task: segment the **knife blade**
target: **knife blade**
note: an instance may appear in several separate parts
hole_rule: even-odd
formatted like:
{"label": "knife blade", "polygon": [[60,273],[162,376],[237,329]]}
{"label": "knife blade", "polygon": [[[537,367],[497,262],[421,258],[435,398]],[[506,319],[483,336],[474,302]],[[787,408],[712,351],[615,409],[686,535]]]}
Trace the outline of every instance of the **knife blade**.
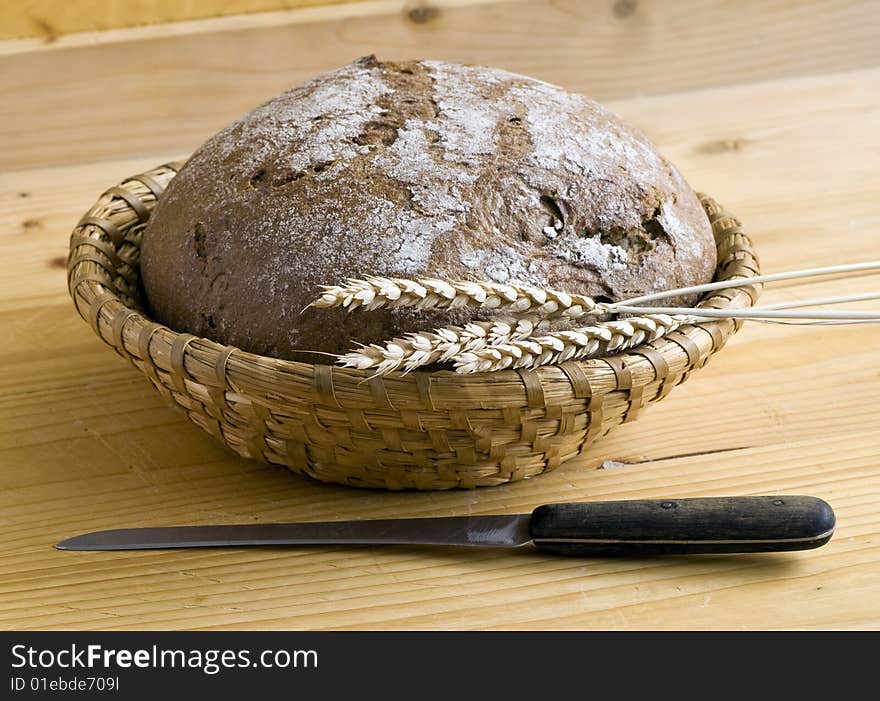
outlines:
{"label": "knife blade", "polygon": [[388,545],[455,546],[515,548],[531,544],[542,550],[568,556],[606,556],[787,551],[811,549],[826,544],[833,535],[836,519],[832,508],[824,500],[808,496],[753,496],[544,504],[528,514],[346,521],[132,528],[98,531],[75,536],[55,545],[60,550],[119,550],[298,545]]}

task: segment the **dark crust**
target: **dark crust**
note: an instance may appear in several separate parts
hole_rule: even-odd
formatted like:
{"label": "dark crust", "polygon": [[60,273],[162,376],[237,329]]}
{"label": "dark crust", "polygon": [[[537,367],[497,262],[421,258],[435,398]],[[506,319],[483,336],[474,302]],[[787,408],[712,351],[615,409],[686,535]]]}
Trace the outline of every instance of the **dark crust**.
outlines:
{"label": "dark crust", "polygon": [[[601,163],[573,163],[574,167],[547,169],[536,162],[529,100],[511,98],[511,86],[547,92],[551,86],[500,71],[498,79],[473,83],[481,106],[507,105],[495,124],[495,149],[467,162],[446,143],[438,125],[461,97],[444,93],[436,78],[438,69],[421,62],[383,62],[367,57],[272,100],[218,134],[198,150],[170,184],[144,234],[141,268],[152,315],[166,325],[265,355],[314,362],[333,362],[325,353],[343,353],[355,343],[377,343],[411,331],[462,322],[474,316],[470,311],[427,313],[405,310],[347,314],[339,310],[303,310],[316,296],[320,285],[371,274],[405,277],[432,276],[453,279],[498,279],[541,285],[613,299],[709,281],[716,265],[711,229],[693,191],[672,165],[656,153],[643,136],[588,100],[569,117],[572,138],[597,134],[649,154],[651,168],[639,169],[610,151]],[[358,92],[358,81],[371,81],[385,87],[369,99],[371,112],[364,118],[348,114],[344,105],[316,115],[313,107],[323,87]],[[400,175],[409,155],[395,142],[412,132],[412,124],[429,125],[423,133],[438,138],[424,147],[434,166],[428,174]],[[299,130],[272,116],[312,114],[308,128],[329,141],[329,159]],[[595,249],[625,251],[625,262],[600,266],[590,257]],[[439,211],[432,195],[452,192],[462,205],[459,211]],[[423,227],[426,250],[409,256],[408,232]],[[470,177],[464,185],[440,177],[451,165]],[[352,130],[333,141],[329,134],[354,119]],[[559,237],[549,238],[544,229],[559,226]],[[387,203],[378,215],[371,207],[379,201]],[[445,64],[444,71],[470,70]],[[493,253],[485,261],[478,252]]]}

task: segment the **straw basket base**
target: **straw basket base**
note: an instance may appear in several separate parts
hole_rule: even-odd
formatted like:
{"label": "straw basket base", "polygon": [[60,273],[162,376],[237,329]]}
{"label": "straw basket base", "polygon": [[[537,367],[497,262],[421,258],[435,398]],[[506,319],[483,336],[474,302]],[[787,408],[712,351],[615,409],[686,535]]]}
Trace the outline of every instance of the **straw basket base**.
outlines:
{"label": "straw basket base", "polygon": [[[284,466],[319,480],[361,487],[424,490],[489,486],[528,478],[553,469],[577,455],[618,424],[635,419],[643,407],[662,398],[704,364],[739,327],[740,321],[720,320],[686,326],[657,341],[614,356],[525,370],[459,376],[452,371],[400,373],[369,379],[370,372],[263,357],[162,326],[149,318],[139,276],[140,241],[150,213],[180,165],[168,164],[125,180],[103,194],[77,225],[71,236],[68,264],[68,288],[80,315],[91,325],[97,335],[142,372],[166,400],[183,408],[194,423],[244,457]],[[716,280],[759,275],[759,265],[750,240],[742,233],[740,223],[707,197],[700,198],[712,224],[718,250]],[[715,308],[743,308],[755,303],[758,285],[709,293],[699,304]]]}

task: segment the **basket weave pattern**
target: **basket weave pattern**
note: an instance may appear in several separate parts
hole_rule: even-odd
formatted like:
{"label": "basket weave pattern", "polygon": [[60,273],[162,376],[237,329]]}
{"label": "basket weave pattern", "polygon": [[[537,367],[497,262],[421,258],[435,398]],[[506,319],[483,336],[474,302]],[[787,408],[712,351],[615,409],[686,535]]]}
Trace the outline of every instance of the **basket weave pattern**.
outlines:
{"label": "basket weave pattern", "polygon": [[[281,465],[323,481],[388,489],[438,489],[495,485],[535,476],[574,457],[617,424],[633,420],[647,403],[659,401],[720,349],[742,322],[715,320],[684,327],[655,342],[613,356],[527,370],[458,375],[450,371],[401,373],[367,379],[371,372],[264,357],[165,327],[149,319],[139,277],[140,240],[152,209],[180,164],[168,164],[131,178],[105,192],[80,221],[71,235],[68,265],[68,288],[79,313],[102,339],[140,370],[167,400],[181,406],[195,423],[244,457]],[[718,249],[717,280],[759,275],[759,262],[739,222],[706,196],[700,198],[712,224]],[[754,304],[758,285],[712,292],[699,305],[716,308],[743,308]]]}

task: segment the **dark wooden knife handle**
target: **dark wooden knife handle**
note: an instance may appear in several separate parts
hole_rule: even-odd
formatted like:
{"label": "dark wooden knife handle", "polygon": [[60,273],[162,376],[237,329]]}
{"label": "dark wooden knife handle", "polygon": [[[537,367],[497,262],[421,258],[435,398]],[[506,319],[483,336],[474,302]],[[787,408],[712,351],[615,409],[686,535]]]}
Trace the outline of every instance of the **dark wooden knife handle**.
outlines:
{"label": "dark wooden knife handle", "polygon": [[819,547],[830,540],[835,526],[835,514],[824,500],[807,496],[757,496],[744,497],[701,498],[570,503],[541,505],[531,514],[530,533],[536,546],[543,550],[569,556],[635,556],[661,554],[756,552],[801,550]]}

